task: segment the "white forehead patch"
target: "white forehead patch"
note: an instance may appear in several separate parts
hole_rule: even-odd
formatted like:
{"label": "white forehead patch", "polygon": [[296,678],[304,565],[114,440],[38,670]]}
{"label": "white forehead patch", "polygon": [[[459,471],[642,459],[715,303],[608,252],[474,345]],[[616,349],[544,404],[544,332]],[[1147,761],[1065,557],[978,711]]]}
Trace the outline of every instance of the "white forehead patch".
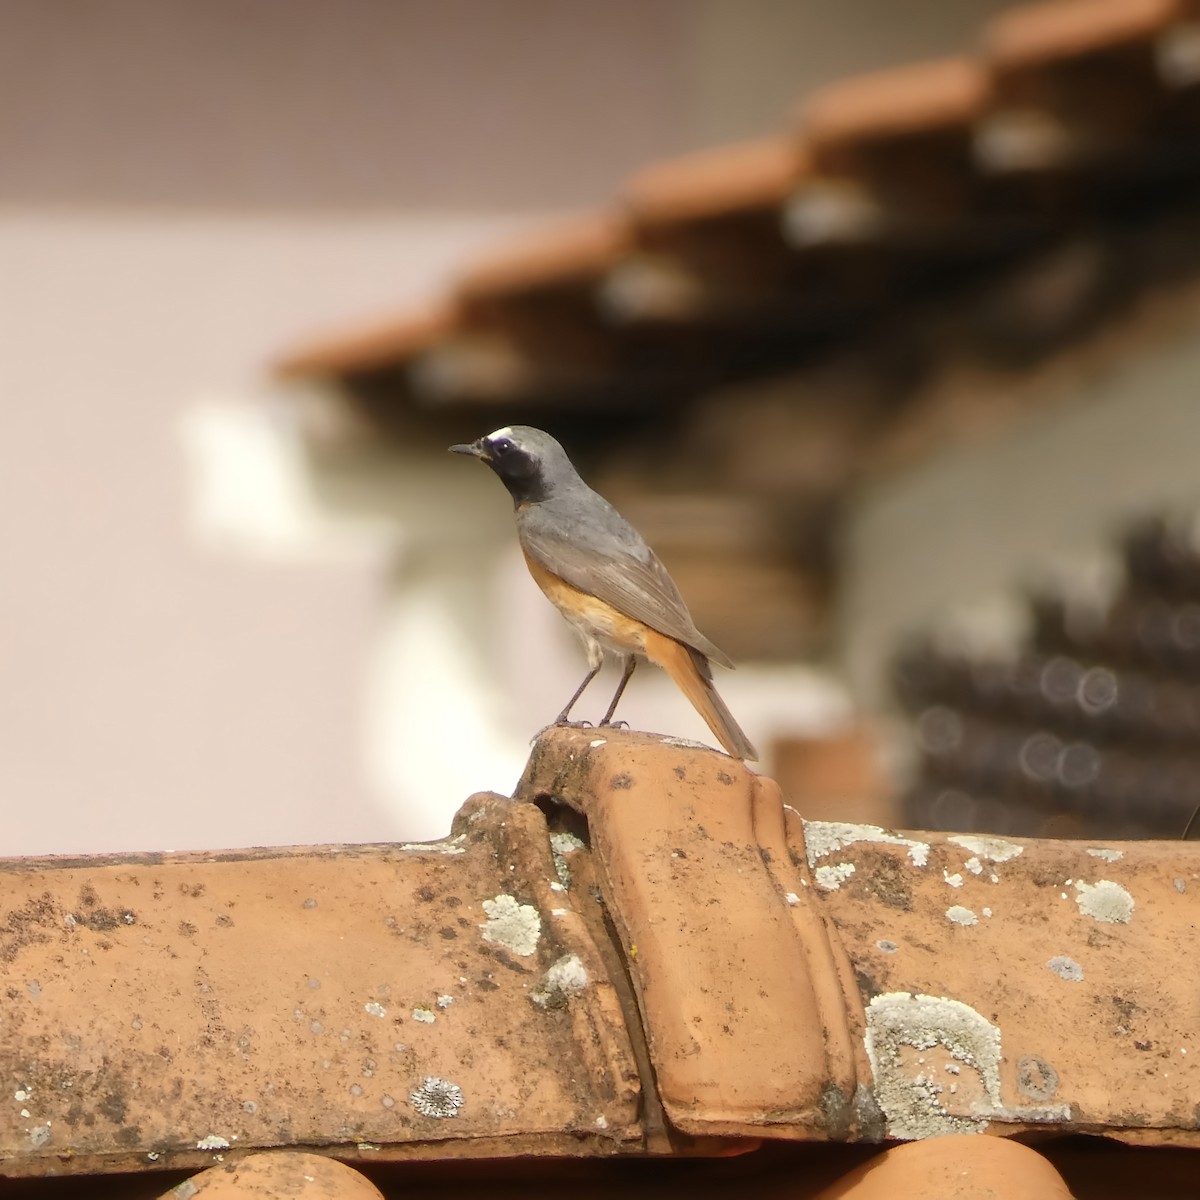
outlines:
{"label": "white forehead patch", "polygon": [[491,440],[503,437],[511,436],[512,432],[512,427],[503,427],[488,435],[486,440]]}

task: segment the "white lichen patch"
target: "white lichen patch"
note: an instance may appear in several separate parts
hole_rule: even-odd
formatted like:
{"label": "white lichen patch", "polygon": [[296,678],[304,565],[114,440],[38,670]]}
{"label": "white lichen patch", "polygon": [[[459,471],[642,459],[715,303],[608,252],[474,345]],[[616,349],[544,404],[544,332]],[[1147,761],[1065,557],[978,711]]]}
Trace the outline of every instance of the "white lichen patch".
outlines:
{"label": "white lichen patch", "polygon": [[455,1118],[465,1102],[462,1089],[455,1083],[435,1076],[426,1076],[423,1081],[410,1095],[410,1101],[413,1107],[424,1116],[437,1119]]}
{"label": "white lichen patch", "polygon": [[489,920],[480,925],[483,939],[524,958],[535,954],[541,932],[541,919],[537,909],[530,905],[521,904],[510,894],[501,894],[492,899],[482,901],[482,907]]}
{"label": "white lichen patch", "polygon": [[927,1068],[917,1063],[904,1050],[922,1052],[943,1046],[956,1066],[974,1069],[989,1110],[1000,1108],[1000,1031],[975,1010],[957,1000],[900,992],[874,996],[866,1008],[865,1047],[873,1072],[877,1100],[887,1120],[889,1137],[913,1139],[942,1134],[982,1132],[987,1124],[987,1113],[950,1113],[941,1100],[942,1085],[934,1082]]}
{"label": "white lichen patch", "polygon": [[983,869],[981,861],[978,857],[972,856],[965,861],[963,865],[965,870],[977,876],[981,875]]}
{"label": "white lichen patch", "polygon": [[34,1126],[29,1132],[29,1140],[32,1149],[39,1149],[48,1144],[51,1139],[51,1124],[47,1122]]}
{"label": "white lichen patch", "polygon": [[800,904],[800,897],[795,893],[790,891],[785,893],[785,900],[789,906],[796,906]]}
{"label": "white lichen patch", "polygon": [[1123,886],[1108,880],[1099,880],[1094,885],[1079,880],[1074,883],[1077,893],[1075,899],[1082,913],[1101,923],[1129,923],[1136,905],[1132,896]]}
{"label": "white lichen patch", "polygon": [[[875,1082],[875,1096],[887,1122],[888,1136],[910,1139],[946,1134],[983,1132],[991,1119],[1019,1123],[1063,1121],[1070,1115],[1070,1105],[1005,1106],[1000,1095],[1001,1032],[973,1008],[957,1000],[903,992],[874,996],[866,1009],[867,1029],[864,1041]],[[942,1083],[947,1073],[954,1082]]]}
{"label": "white lichen patch", "polygon": [[412,1019],[418,1022],[433,1024],[436,1020],[436,1014],[431,1010],[427,1008],[418,1006],[413,1008],[411,1013]]}
{"label": "white lichen patch", "polygon": [[675,736],[660,736],[659,740],[661,744],[684,749],[710,751],[713,749],[704,743],[698,741]]}
{"label": "white lichen patch", "polygon": [[944,869],[943,874],[944,881],[950,886],[954,888],[962,888],[964,880],[961,873],[952,873]]}
{"label": "white lichen patch", "polygon": [[998,837],[974,835],[955,835],[948,837],[948,841],[961,847],[980,859],[996,863],[1002,863],[1020,856],[1024,851],[1024,846]]}
{"label": "white lichen patch", "polygon": [[465,853],[466,834],[460,834],[450,838],[427,842],[401,843],[396,846],[398,850],[408,852],[419,852],[449,855],[457,855]]}
{"label": "white lichen patch", "polygon": [[1102,848],[1088,848],[1086,852],[1091,856],[1105,861],[1109,863],[1118,861],[1124,857],[1124,851],[1114,849]]}
{"label": "white lichen patch", "polygon": [[1084,978],[1084,973],[1081,965],[1066,955],[1057,955],[1046,961],[1046,967],[1064,980],[1070,982],[1082,982]]}
{"label": "white lichen patch", "polygon": [[556,872],[562,887],[569,888],[571,881],[570,869],[567,860],[568,856],[581,850],[585,849],[585,843],[577,836],[569,832],[564,831],[551,834],[549,839],[552,857]]}
{"label": "white lichen patch", "polygon": [[945,915],[949,921],[962,926],[969,926],[977,924],[978,918],[972,910],[960,905],[954,905],[947,909]]}
{"label": "white lichen patch", "polygon": [[437,996],[436,1001],[438,1009],[448,1009],[454,1002],[454,997],[449,994],[442,994]]}
{"label": "white lichen patch", "polygon": [[815,868],[818,860],[854,844],[865,843],[901,846],[907,847],[910,860],[917,866],[922,867],[927,861],[929,847],[927,843],[899,836],[876,825],[841,822],[804,821],[804,833],[807,857],[810,868]]}
{"label": "white lichen patch", "polygon": [[538,985],[530,994],[530,1001],[539,1008],[548,1009],[563,1007],[571,995],[582,991],[589,984],[589,977],[585,967],[578,955],[572,953],[559,958],[547,971]]}
{"label": "white lichen patch", "polygon": [[855,864],[848,862],[836,863],[838,864],[824,865],[817,867],[814,873],[815,880],[818,886],[826,890],[836,890],[856,872]]}
{"label": "white lichen patch", "polygon": [[369,1002],[364,1005],[364,1010],[367,1014],[375,1017],[382,1018],[386,1016],[386,1010],[384,1006],[376,1002]]}
{"label": "white lichen patch", "polygon": [[230,1148],[230,1141],[222,1136],[211,1134],[197,1140],[196,1148],[200,1150],[221,1150]]}

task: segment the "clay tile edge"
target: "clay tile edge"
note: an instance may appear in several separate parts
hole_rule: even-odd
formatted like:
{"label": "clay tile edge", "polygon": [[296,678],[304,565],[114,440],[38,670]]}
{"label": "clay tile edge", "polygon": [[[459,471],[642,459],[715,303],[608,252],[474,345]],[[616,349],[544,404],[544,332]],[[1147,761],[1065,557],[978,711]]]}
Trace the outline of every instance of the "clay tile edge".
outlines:
{"label": "clay tile edge", "polygon": [[991,63],[998,68],[1032,66],[1107,50],[1146,39],[1185,15],[1185,5],[1179,0],[1057,0],[1053,3],[1023,6],[1002,13],[985,26],[983,37],[984,50]]}
{"label": "clay tile edge", "polygon": [[837,143],[916,134],[971,123],[985,107],[989,92],[989,78],[980,64],[966,57],[956,57],[884,70],[835,83],[811,95],[797,113],[803,132],[816,148]]}
{"label": "clay tile edge", "polygon": [[458,323],[458,312],[452,304],[439,301],[389,317],[347,328],[340,332],[302,342],[278,357],[272,367],[276,376],[283,378],[342,375],[395,366],[439,344],[454,332]]}
{"label": "clay tile edge", "polygon": [[[541,736],[515,794],[523,799],[553,798],[585,814],[607,909],[618,932],[640,1007],[661,1102],[674,1128],[690,1134],[794,1138],[849,1137],[859,1124],[854,1103],[868,1066],[853,1033],[861,1006],[847,957],[813,905],[803,861],[790,855],[778,785],[717,750],[655,735],[611,730],[552,729]],[[703,987],[697,985],[697,963],[705,963]]]}
{"label": "clay tile edge", "polygon": [[460,275],[456,287],[457,296],[464,302],[492,300],[509,295],[560,287],[585,286],[601,276],[630,246],[630,230],[626,216],[619,212],[599,212],[532,232],[487,255],[480,255],[473,265]]}
{"label": "clay tile edge", "polygon": [[802,145],[792,135],[780,134],[701,151],[648,166],[629,177],[620,195],[638,224],[671,224],[716,218],[759,209],[771,209],[783,203],[808,164]]}

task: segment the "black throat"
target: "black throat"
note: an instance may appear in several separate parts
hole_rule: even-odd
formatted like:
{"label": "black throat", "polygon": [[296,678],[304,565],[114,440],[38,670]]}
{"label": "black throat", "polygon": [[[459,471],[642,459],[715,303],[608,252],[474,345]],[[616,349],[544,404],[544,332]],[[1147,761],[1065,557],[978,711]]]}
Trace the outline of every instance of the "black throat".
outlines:
{"label": "black throat", "polygon": [[539,503],[549,498],[551,489],[546,483],[540,464],[527,459],[514,461],[509,459],[494,461],[489,464],[502,481],[512,497],[515,509],[527,504]]}

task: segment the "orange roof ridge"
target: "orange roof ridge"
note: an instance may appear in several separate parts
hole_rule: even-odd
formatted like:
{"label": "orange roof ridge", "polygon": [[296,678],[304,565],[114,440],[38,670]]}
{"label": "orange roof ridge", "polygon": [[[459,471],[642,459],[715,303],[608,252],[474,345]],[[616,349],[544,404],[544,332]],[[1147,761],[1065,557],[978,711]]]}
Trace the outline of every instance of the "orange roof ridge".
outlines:
{"label": "orange roof ridge", "polygon": [[1033,64],[1076,57],[1144,40],[1196,11],[1187,0],[1053,0],[1053,2],[1016,7],[999,14],[985,26],[982,40],[986,55],[993,63],[1006,65]]}
{"label": "orange roof ridge", "polygon": [[775,207],[783,203],[808,164],[802,143],[792,134],[780,133],[712,148],[650,165],[629,177],[620,195],[638,224],[671,223],[725,216],[747,210]]}
{"label": "orange roof ridge", "polygon": [[972,123],[983,109],[990,93],[987,72],[977,60],[965,57],[953,57],[886,69],[842,80],[813,93],[798,109],[798,121],[804,133],[816,146],[830,142],[864,141]]}
{"label": "orange roof ridge", "polygon": [[348,371],[363,371],[397,364],[445,340],[458,326],[459,314],[455,305],[444,300],[438,300],[389,316],[385,316],[299,344],[279,357],[274,364],[274,373],[285,378]]}
{"label": "orange roof ridge", "polygon": [[602,275],[627,249],[630,237],[627,218],[619,210],[598,212],[563,221],[513,239],[492,251],[481,255],[459,277],[454,290],[458,298],[466,302],[485,300],[498,296],[557,287],[586,285]]}
{"label": "orange roof ridge", "polygon": [[538,739],[514,800],[484,792],[469,799],[438,843],[235,851],[229,853],[0,862],[0,983],[9,998],[0,1038],[13,1098],[0,1107],[0,1177],[194,1169],[268,1148],[318,1149],[359,1165],[421,1159],[723,1153],[770,1139],[834,1143],[986,1132],[1083,1131],[1141,1143],[1200,1144],[1192,1113],[1200,1075],[1192,974],[1146,967],[1189,958],[1200,847],[1191,842],[1084,842],[895,832],[867,824],[803,820],[772,781],[718,752],[670,737],[610,729],[552,729]]}

